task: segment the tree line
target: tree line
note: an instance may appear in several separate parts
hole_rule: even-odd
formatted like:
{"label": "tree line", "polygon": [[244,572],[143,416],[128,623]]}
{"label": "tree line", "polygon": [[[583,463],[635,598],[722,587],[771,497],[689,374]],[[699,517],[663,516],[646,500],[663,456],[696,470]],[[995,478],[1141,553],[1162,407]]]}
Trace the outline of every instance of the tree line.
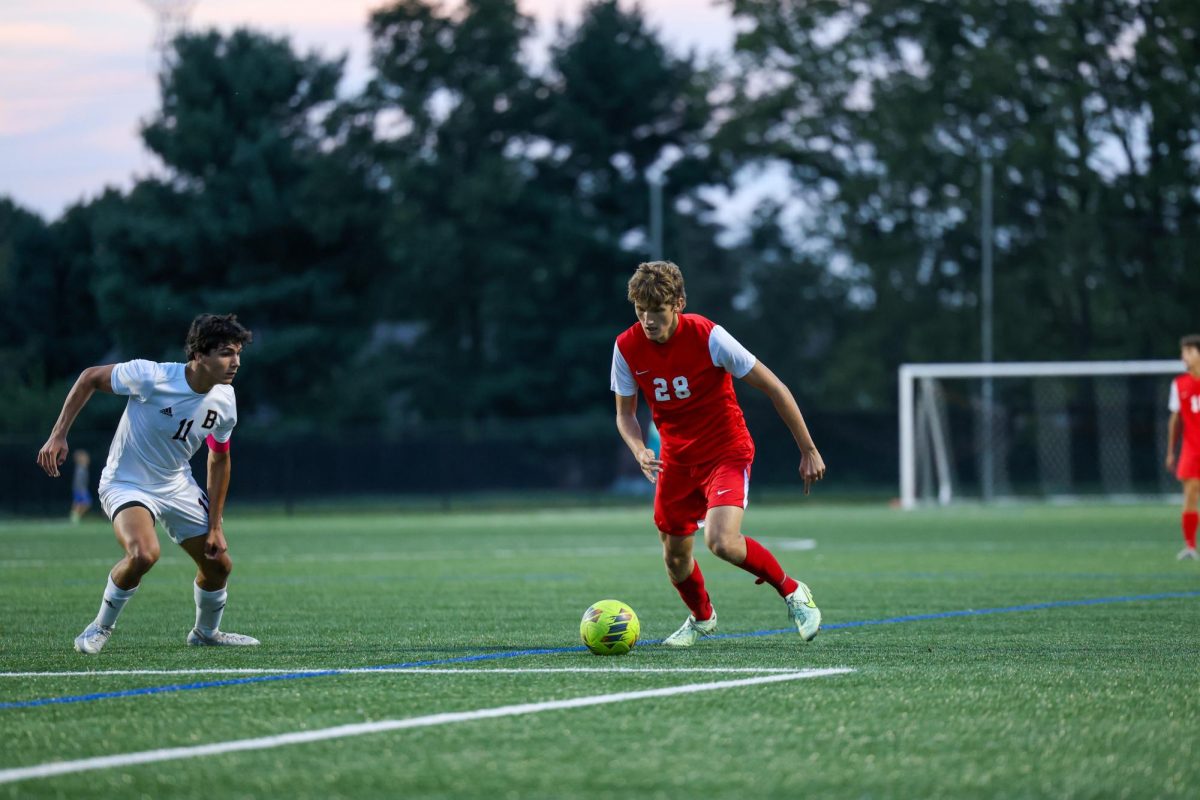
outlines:
{"label": "tree line", "polygon": [[[285,429],[403,429],[427,422],[515,420],[612,412],[605,375],[615,334],[633,321],[623,286],[636,263],[651,257],[649,181],[661,180],[666,200],[664,254],[686,271],[690,309],[716,318],[795,387],[805,405],[837,410],[891,408],[897,365],[905,361],[976,360],[980,352],[981,173],[988,162],[994,174],[996,358],[1006,360],[1170,357],[1178,335],[1198,328],[1200,206],[1200,6],[1187,0],[964,0],[954,3],[728,0],[740,33],[733,53],[723,61],[670,50],[637,7],[596,0],[576,25],[560,27],[544,60],[529,57],[534,26],[512,0],[467,0],[451,10],[432,0],[398,0],[369,15],[371,77],[359,92],[342,91],[344,60],[297,52],[288,40],[249,30],[186,33],[176,40],[160,79],[160,103],[140,134],[162,168],[125,191],[111,189],[49,221],[0,197],[0,381],[6,400],[0,430],[27,432],[50,424],[68,383],[88,364],[134,357],[182,359],[182,334],[195,312],[236,311],[257,334],[238,388],[245,412]],[[723,229],[712,196],[763,171],[786,174],[786,191],[759,204],[744,231]]]}

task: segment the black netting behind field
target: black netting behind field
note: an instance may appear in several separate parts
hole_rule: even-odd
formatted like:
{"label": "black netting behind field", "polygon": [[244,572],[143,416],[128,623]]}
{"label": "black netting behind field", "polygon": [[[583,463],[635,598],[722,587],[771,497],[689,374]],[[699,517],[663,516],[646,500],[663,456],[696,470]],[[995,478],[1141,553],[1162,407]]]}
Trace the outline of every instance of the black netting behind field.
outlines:
{"label": "black netting behind field", "polygon": [[[1155,376],[1059,376],[991,379],[991,403],[982,379],[917,380],[916,469],[918,499],[932,500],[948,477],[954,498],[1056,497],[1082,495],[1130,496],[1153,495],[1176,490],[1174,479],[1164,468],[1169,377]],[[936,433],[939,427],[944,431],[944,455],[949,464],[939,471]]]}

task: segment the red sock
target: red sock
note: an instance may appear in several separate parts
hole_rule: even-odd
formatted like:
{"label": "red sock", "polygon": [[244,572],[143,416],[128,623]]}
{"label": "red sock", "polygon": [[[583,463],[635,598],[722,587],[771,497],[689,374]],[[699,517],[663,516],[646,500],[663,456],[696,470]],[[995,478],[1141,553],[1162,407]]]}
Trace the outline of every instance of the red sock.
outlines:
{"label": "red sock", "polygon": [[795,591],[798,585],[797,581],[786,575],[775,557],[764,547],[752,538],[745,536],[747,555],[740,567],[756,576],[756,583],[769,583],[783,598]]}
{"label": "red sock", "polygon": [[709,620],[713,615],[713,610],[709,596],[706,590],[703,576],[698,562],[693,561],[693,569],[691,574],[681,582],[673,584],[681,597],[697,621]]}
{"label": "red sock", "polygon": [[1200,524],[1200,512],[1194,511],[1184,511],[1182,515],[1182,523],[1183,537],[1188,548],[1196,548],[1197,540],[1197,529]]}

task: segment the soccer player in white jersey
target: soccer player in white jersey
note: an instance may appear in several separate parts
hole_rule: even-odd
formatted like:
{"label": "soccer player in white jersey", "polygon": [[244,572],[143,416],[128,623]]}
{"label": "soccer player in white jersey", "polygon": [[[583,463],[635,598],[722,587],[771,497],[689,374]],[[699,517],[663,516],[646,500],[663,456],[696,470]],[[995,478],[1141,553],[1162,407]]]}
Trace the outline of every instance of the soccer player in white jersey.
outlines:
{"label": "soccer player in white jersey", "polygon": [[[186,640],[188,645],[259,645],[253,637],[220,631],[219,626],[226,602],[226,585],[232,566],[222,525],[222,515],[230,478],[230,437],[237,420],[235,394],[231,385],[239,368],[242,348],[253,336],[233,315],[202,314],[193,321],[186,340],[187,363],[162,363],[140,360],[86,368],[69,392],[49,439],[38,453],[37,462],[49,476],[58,477],[68,454],[67,434],[78,414],[96,390],[130,397],[116,431],[99,485],[99,499],[126,554],[110,572],[98,615],[75,640],[75,649],[84,654],[98,654],[110,637],[119,615],[161,553],[154,524],[160,520],[170,537],[196,562],[198,569],[194,587],[197,618]],[[207,493],[197,486],[188,462],[203,443],[208,443]]]}

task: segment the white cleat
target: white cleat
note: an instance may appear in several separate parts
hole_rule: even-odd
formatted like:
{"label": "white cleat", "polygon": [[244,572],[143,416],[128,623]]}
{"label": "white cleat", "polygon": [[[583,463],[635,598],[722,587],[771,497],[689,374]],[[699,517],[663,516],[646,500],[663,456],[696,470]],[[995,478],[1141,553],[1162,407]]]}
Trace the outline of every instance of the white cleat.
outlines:
{"label": "white cleat", "polygon": [[1177,554],[1177,560],[1181,561],[1189,559],[1196,560],[1198,557],[1196,548],[1192,547],[1186,547]]}
{"label": "white cleat", "polygon": [[789,615],[794,622],[802,639],[806,642],[811,641],[819,632],[821,621],[821,612],[815,604],[811,591],[805,583],[799,583],[795,591],[784,598],[788,608]]}
{"label": "white cleat", "polygon": [[250,636],[216,630],[209,633],[204,633],[194,627],[187,637],[187,645],[192,646],[260,646],[260,641]]}
{"label": "white cleat", "polygon": [[113,631],[113,627],[100,625],[93,621],[86,627],[84,631],[75,638],[74,643],[75,650],[83,654],[92,655],[100,653]]}
{"label": "white cleat", "polygon": [[693,646],[700,638],[713,635],[717,629],[717,616],[714,610],[712,617],[707,620],[697,621],[691,613],[688,618],[678,630],[663,640],[662,645],[679,648]]}

